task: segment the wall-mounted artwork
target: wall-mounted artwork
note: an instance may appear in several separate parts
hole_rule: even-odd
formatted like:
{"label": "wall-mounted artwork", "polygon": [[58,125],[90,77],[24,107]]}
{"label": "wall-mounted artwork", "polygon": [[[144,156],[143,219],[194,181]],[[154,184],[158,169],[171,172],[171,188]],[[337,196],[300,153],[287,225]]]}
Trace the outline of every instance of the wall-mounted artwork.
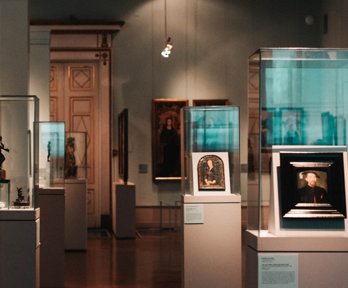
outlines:
{"label": "wall-mounted artwork", "polygon": [[118,154],[119,172],[119,176],[123,181],[124,184],[127,184],[128,180],[128,109],[124,109],[118,116],[118,149],[119,153]]}
{"label": "wall-mounted artwork", "polygon": [[152,99],[152,159],[153,181],[166,181],[181,180],[180,142],[180,132],[181,128],[180,117],[180,109],[188,105],[188,100],[182,99]]}

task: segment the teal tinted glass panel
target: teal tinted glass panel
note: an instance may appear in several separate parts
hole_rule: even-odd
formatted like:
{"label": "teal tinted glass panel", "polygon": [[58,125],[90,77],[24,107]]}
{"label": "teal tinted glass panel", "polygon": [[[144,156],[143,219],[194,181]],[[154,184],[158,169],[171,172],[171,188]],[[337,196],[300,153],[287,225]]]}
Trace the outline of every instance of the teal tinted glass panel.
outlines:
{"label": "teal tinted glass panel", "polygon": [[239,107],[223,107],[221,108],[216,107],[212,108],[191,108],[187,114],[189,122],[193,129],[187,130],[191,132],[185,140],[190,141],[192,151],[196,152],[209,151],[232,151],[239,150]]}
{"label": "teal tinted glass panel", "polygon": [[64,166],[65,144],[65,122],[46,122],[42,121],[37,123],[38,127],[39,137],[39,185],[42,187],[49,187],[53,185],[53,181],[60,180],[64,178]]}
{"label": "teal tinted glass panel", "polygon": [[227,152],[228,158],[229,175],[227,180],[229,184],[231,194],[240,194],[240,156],[239,107],[235,106],[195,106],[193,107],[185,107],[182,111],[182,118],[184,137],[182,138],[183,144],[182,163],[184,163],[184,173],[182,179],[182,189],[185,194],[193,194],[193,186],[194,170],[198,168],[193,164],[193,154],[196,152]]}
{"label": "teal tinted glass panel", "polygon": [[260,92],[261,116],[261,145],[263,149],[273,145],[346,145],[346,136],[347,102],[345,98],[348,93],[348,52],[344,50],[323,50],[274,49],[261,52],[260,83],[264,84]]}

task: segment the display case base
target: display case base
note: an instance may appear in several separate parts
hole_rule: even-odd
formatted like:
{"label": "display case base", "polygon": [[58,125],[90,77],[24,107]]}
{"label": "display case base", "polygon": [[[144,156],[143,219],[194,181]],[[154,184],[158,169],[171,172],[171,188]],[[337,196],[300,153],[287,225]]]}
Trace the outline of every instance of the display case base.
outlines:
{"label": "display case base", "polygon": [[183,272],[183,287],[190,288],[232,287],[237,288],[242,287],[241,274],[242,267],[241,254],[241,195],[230,194],[225,196],[196,196],[186,195],[182,197],[183,217],[182,225],[183,233],[183,257],[184,261]]}
{"label": "display case base", "polygon": [[347,287],[348,279],[348,275],[346,269],[348,265],[348,237],[331,235],[318,237],[312,236],[300,237],[302,236],[276,236],[265,231],[245,231],[246,251],[246,288],[289,287],[294,287],[305,288],[309,287],[324,288],[330,287],[343,288]]}
{"label": "display case base", "polygon": [[4,210],[0,211],[0,269],[0,287],[17,287],[36,288],[40,287],[40,209],[26,209],[24,210]]}
{"label": "display case base", "polygon": [[136,199],[135,195],[136,187],[134,184],[114,184],[114,188],[115,190],[112,197],[112,221],[113,231],[117,239],[124,238],[136,238]]}
{"label": "display case base", "polygon": [[65,201],[65,192],[64,188],[55,187],[53,188],[39,188],[38,203],[40,207],[41,217],[41,249],[40,258],[41,268],[40,279],[41,287],[64,287],[64,241],[65,229],[64,225]]}

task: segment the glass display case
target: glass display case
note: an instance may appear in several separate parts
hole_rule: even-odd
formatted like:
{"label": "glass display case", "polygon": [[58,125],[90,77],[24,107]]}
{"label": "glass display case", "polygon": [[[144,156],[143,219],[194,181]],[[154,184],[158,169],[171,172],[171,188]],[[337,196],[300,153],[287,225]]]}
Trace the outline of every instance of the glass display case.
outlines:
{"label": "glass display case", "polygon": [[38,186],[38,167],[37,134],[34,128],[34,124],[39,118],[38,112],[39,110],[39,99],[35,96],[0,96],[0,209],[33,209],[37,207],[35,198],[36,190]]}
{"label": "glass display case", "polygon": [[36,123],[35,123],[39,136],[38,135],[39,162],[39,186],[43,188],[51,187],[53,183],[58,181],[61,182],[64,177],[64,168],[65,146],[65,122],[49,122],[41,121]]}
{"label": "glass display case", "polygon": [[65,135],[65,155],[64,178],[67,179],[83,179],[87,178],[87,132],[71,132],[67,131]]}
{"label": "glass display case", "polygon": [[182,168],[182,189],[184,194],[201,195],[215,195],[240,194],[240,160],[239,107],[233,106],[197,106],[195,107],[186,107],[182,109],[181,120],[183,127],[181,162]]}
{"label": "glass display case", "polygon": [[[279,217],[281,222],[285,215],[274,212],[272,205],[274,197],[283,196],[276,194],[278,189],[286,189],[280,186],[275,187],[273,179],[283,176],[282,180],[298,173],[298,185],[290,182],[294,189],[292,193],[299,189],[309,170],[321,170],[329,179],[331,168],[325,168],[328,160],[321,153],[344,153],[347,143],[346,122],[348,114],[348,84],[348,49],[286,48],[261,48],[249,57],[248,100],[249,113],[248,118],[248,230],[268,231],[274,220],[269,218]],[[318,230],[331,227],[332,220],[325,220],[320,216],[309,221],[301,220],[295,222],[294,230]],[[334,229],[343,230],[347,227],[345,206],[341,214],[343,219],[334,221]],[[280,155],[280,160],[272,159],[272,152],[280,152],[284,149],[290,153],[299,153],[298,157]],[[274,166],[277,161],[288,167],[288,175]],[[345,154],[342,154],[340,162],[342,169],[346,169]],[[284,201],[284,197],[278,201],[284,207],[289,204]],[[307,171],[299,169],[296,165],[306,166]],[[344,191],[339,201],[346,201]],[[319,146],[321,151],[313,155]],[[288,163],[285,159],[293,159]],[[328,194],[337,192],[327,191]],[[290,224],[287,229],[292,229]],[[331,188],[336,186],[332,183]],[[326,185],[330,184],[328,179]]]}

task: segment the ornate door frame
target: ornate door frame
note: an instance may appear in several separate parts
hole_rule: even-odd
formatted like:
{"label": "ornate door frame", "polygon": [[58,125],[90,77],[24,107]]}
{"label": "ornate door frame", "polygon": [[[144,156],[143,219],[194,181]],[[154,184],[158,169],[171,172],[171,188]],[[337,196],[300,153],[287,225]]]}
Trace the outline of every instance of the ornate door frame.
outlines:
{"label": "ornate door frame", "polygon": [[95,159],[96,171],[100,171],[96,177],[95,190],[95,195],[87,195],[88,215],[88,223],[89,227],[100,227],[102,218],[111,214],[111,199],[112,185],[111,168],[112,159],[111,150],[112,144],[111,101],[111,72],[110,65],[112,41],[115,34],[119,31],[121,26],[118,24],[110,25],[50,25],[49,28],[51,32],[50,51],[51,62],[72,63],[84,62],[97,63],[98,96],[96,105],[99,111],[97,117],[95,126],[97,132],[95,142]]}

